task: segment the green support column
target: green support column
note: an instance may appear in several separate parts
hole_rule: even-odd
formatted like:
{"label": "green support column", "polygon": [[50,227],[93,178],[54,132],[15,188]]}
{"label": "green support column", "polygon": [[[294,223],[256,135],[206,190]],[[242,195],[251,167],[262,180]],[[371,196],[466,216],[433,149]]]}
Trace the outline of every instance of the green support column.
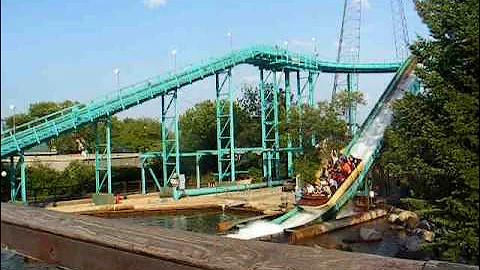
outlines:
{"label": "green support column", "polygon": [[269,187],[271,186],[272,180],[272,172],[273,170],[272,165],[272,161],[273,157],[271,156],[274,154],[270,151],[268,152],[267,153],[267,157],[268,155],[267,162],[269,164],[267,164],[269,175],[267,182]]}
{"label": "green support column", "polygon": [[274,149],[275,153],[274,158],[275,163],[274,161],[275,176],[276,180],[280,179],[280,151],[279,153],[280,145],[280,141],[279,128],[278,130],[279,124],[279,108],[278,103],[279,83],[277,79],[277,74],[275,71],[273,74],[274,83],[273,96],[274,126],[273,125],[274,133]]}
{"label": "green support column", "polygon": [[96,194],[99,194],[100,192],[100,157],[101,159],[100,152],[100,138],[98,130],[98,123],[99,122],[95,123],[95,170],[96,190]]}
{"label": "green support column", "polygon": [[[284,71],[285,77],[285,99],[286,115],[287,123],[288,125],[290,120],[291,98],[290,77],[290,75],[288,71]],[[287,174],[289,178],[294,176],[293,175],[293,152],[288,150],[287,155]],[[292,142],[291,135],[289,132],[287,135],[287,146],[288,148],[292,148]]]}
{"label": "green support column", "polygon": [[303,123],[302,119],[303,113],[303,95],[302,91],[300,75],[300,71],[296,71],[296,81],[297,92],[296,105],[298,110],[300,123],[299,124],[300,128],[299,133],[299,147],[303,147]]}
{"label": "green support column", "polygon": [[107,190],[108,194],[112,194],[112,186],[111,167],[112,164],[111,159],[111,133],[112,125],[111,118],[108,118],[106,125],[106,158],[107,168],[106,166],[107,174]]}
{"label": "green support column", "polygon": [[22,152],[19,161],[21,168],[21,193],[22,201],[24,205],[28,205],[27,195],[26,186],[27,179],[26,170],[26,164],[25,162],[23,153]]}
{"label": "green support column", "polygon": [[10,174],[9,174],[11,190],[11,197],[10,195],[11,201],[15,201],[16,199],[16,193],[17,189],[16,182],[16,171],[15,167],[14,158],[12,155],[10,158]]}
{"label": "green support column", "polygon": [[145,161],[143,158],[141,161],[141,182],[142,180],[141,187],[141,194],[146,194],[146,175],[144,165],[145,167],[144,163]]}
{"label": "green support column", "polygon": [[353,88],[351,75],[349,72],[347,75],[347,89],[348,103],[347,122],[348,120],[349,134],[352,138],[353,137],[356,131],[356,110],[355,105],[352,101],[352,90]]}
{"label": "green support column", "polygon": [[[112,191],[111,180],[112,182],[111,171],[111,129],[112,125],[110,117],[104,120],[105,126],[105,143],[101,144],[100,136],[101,132],[99,132],[98,123],[95,126],[95,166],[96,192],[98,195],[101,191],[104,184],[105,180],[107,181],[107,193],[112,195]],[[102,171],[106,172],[102,175]]]}
{"label": "green support column", "polygon": [[199,166],[200,162],[200,155],[197,154],[196,157],[196,184],[197,188],[200,188],[200,170]]}
{"label": "green support column", "polygon": [[221,183],[226,177],[230,176],[230,181],[235,182],[235,160],[234,121],[234,96],[231,77],[231,68],[225,72],[226,73],[222,79],[219,73],[216,74],[216,113],[217,127],[218,173],[218,179]]}
{"label": "green support column", "polygon": [[[16,165],[15,166],[13,155],[10,159],[10,173],[11,195],[11,201],[15,203],[19,190],[20,192],[22,201],[24,205],[28,205],[26,185],[27,179],[26,164],[24,158],[23,151],[18,154],[20,154]],[[17,186],[17,180],[16,173],[20,168],[20,182]]]}
{"label": "green support column", "polygon": [[[275,71],[270,72],[268,76],[265,79],[263,75],[263,69],[260,72],[261,81],[260,92],[262,116],[262,137],[263,159],[264,176],[268,181],[272,181],[272,177],[279,178],[279,159],[280,155],[279,151],[280,145],[278,126],[279,124],[278,95],[279,87],[277,79],[277,75]],[[266,83],[271,74],[273,83],[269,84]],[[269,166],[269,162],[271,164],[273,159],[273,166]],[[271,154],[267,154],[267,152],[272,152]]]}
{"label": "green support column", "polygon": [[[261,124],[262,140],[262,149],[266,149],[267,147],[266,134],[266,124],[265,126],[266,119],[266,114],[265,109],[266,105],[265,92],[264,69],[260,69],[260,92],[261,114],[261,120],[262,126]],[[267,154],[264,150],[262,153],[263,174],[264,178],[268,180],[269,178],[268,162],[268,158]]]}
{"label": "green support column", "polygon": [[163,180],[163,187],[167,187],[172,177],[180,175],[180,162],[179,139],[179,118],[177,94],[177,89],[166,94],[162,95],[162,113],[161,117],[162,121],[162,146]]}
{"label": "green support column", "polygon": [[[312,108],[314,107],[314,98],[315,84],[316,80],[313,79],[313,73],[309,72],[308,75],[308,84],[309,88],[308,95],[308,106]],[[312,146],[315,146],[316,144],[316,138],[315,134],[312,134],[311,141]],[[318,79],[318,75],[317,73],[317,77]]]}

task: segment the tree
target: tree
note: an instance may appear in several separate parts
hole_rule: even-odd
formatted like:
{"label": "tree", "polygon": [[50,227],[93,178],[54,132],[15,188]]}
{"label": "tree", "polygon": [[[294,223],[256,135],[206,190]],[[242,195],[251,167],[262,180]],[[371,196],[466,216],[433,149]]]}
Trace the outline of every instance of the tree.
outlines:
{"label": "tree", "polygon": [[[319,102],[316,107],[306,107],[302,108],[296,107],[292,108],[290,121],[286,125],[286,121],[282,121],[282,131],[291,133],[294,145],[298,145],[299,141],[299,134],[303,135],[303,146],[304,150],[303,155],[295,160],[295,170],[302,180],[308,182],[314,182],[316,179],[316,174],[322,163],[329,158],[331,149],[339,149],[344,147],[348,139],[346,135],[347,127],[346,122],[339,118],[339,111],[337,103]],[[314,134],[319,143],[319,147],[312,146],[310,139]]]}
{"label": "tree", "polygon": [[240,108],[248,114],[249,116],[254,117],[259,117],[261,114],[260,93],[258,87],[256,87],[252,84],[250,84],[244,83],[241,87],[242,96],[239,101]]}
{"label": "tree", "polygon": [[479,186],[478,125],[479,110],[478,93],[479,33],[478,20],[479,0],[452,1],[442,0],[427,0],[416,2],[417,11],[431,31],[431,39],[419,39],[412,47],[412,51],[418,58],[419,66],[416,70],[416,75],[423,81],[425,92],[418,96],[408,95],[394,105],[394,120],[391,127],[386,131],[384,151],[381,162],[398,179],[410,188],[411,198],[405,200],[408,206],[417,211],[435,225],[436,241],[424,247],[444,259],[478,264],[478,219],[479,203],[478,190]]}
{"label": "tree", "polygon": [[350,105],[355,107],[359,105],[366,105],[367,103],[364,96],[364,93],[360,91],[353,91],[350,93],[346,90],[345,90],[338,92],[335,96],[335,100],[336,104],[340,110],[342,115],[346,115],[346,113],[348,110]]}

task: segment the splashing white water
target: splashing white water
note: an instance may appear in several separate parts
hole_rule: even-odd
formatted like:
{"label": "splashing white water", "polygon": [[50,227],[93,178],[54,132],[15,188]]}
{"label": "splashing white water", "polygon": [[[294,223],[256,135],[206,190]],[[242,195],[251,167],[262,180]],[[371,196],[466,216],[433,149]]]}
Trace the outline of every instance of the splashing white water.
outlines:
{"label": "splashing white water", "polygon": [[389,126],[393,119],[392,112],[392,106],[395,101],[402,98],[407,90],[411,87],[411,85],[414,81],[414,76],[410,75],[399,84],[397,88],[382,106],[378,114],[375,118],[370,126],[364,132],[362,136],[352,148],[350,152],[352,156],[365,160],[371,156],[375,148],[380,142],[383,138],[385,129]]}
{"label": "splashing white water", "polygon": [[258,220],[260,221],[255,221],[249,224],[245,227],[240,229],[237,233],[229,234],[228,233],[227,237],[241,239],[251,239],[273,234],[282,233],[284,229],[284,227],[280,225],[268,221]]}

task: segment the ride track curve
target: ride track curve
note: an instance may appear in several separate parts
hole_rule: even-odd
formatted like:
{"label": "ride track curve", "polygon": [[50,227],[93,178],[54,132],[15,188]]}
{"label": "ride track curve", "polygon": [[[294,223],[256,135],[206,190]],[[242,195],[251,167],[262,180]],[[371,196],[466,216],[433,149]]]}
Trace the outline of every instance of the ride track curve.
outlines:
{"label": "ride track curve", "polygon": [[214,75],[241,64],[249,64],[267,70],[279,71],[283,70],[334,73],[389,73],[396,72],[400,67],[402,63],[364,63],[358,64],[323,61],[312,55],[293,53],[275,46],[255,46],[248,48],[231,52],[222,57],[206,61],[178,72],[148,79],[136,84],[125,87],[117,91],[97,99],[93,100],[86,104],[79,104],[18,126],[14,129],[4,130],[1,135],[1,159],[21,153],[25,150],[57,137],[73,132],[86,125],[93,124],[104,118],[138,105],[166,94],[205,78]]}

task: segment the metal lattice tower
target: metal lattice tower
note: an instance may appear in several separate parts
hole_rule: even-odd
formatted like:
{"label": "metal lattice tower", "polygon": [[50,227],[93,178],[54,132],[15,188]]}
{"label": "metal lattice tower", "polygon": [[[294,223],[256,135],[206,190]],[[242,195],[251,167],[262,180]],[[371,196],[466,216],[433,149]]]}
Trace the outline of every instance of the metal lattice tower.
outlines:
{"label": "metal lattice tower", "polygon": [[405,14],[404,4],[403,0],[390,0],[393,28],[393,34],[396,60],[404,61],[408,57],[409,53],[409,38],[407,24]]}
{"label": "metal lattice tower", "polygon": [[218,167],[218,181],[222,182],[225,178],[230,177],[231,182],[235,181],[235,155],[234,151],[235,147],[234,140],[234,91],[232,85],[232,76],[231,69],[226,70],[223,74],[219,73],[215,74],[216,80],[216,108],[217,130]]}
{"label": "metal lattice tower", "polygon": [[[360,43],[361,11],[362,0],[344,0],[344,6],[341,29],[338,46],[337,58],[337,62],[359,63]],[[334,79],[334,84],[332,94],[332,101],[335,100],[336,93],[342,91],[347,91],[349,95],[353,92],[358,91],[358,74],[354,73],[349,74],[343,73],[336,73]],[[350,102],[348,109],[345,112],[345,117],[348,122],[350,136],[355,133],[356,121],[356,104]]]}
{"label": "metal lattice tower", "polygon": [[162,102],[162,113],[161,115],[162,123],[161,127],[162,131],[162,149],[163,171],[163,186],[167,187],[173,177],[177,178],[180,174],[180,161],[179,138],[179,116],[178,91],[176,89],[162,95],[161,104]]}
{"label": "metal lattice tower", "polygon": [[[341,29],[338,45],[336,62],[353,63],[359,63],[360,41],[361,11],[361,0],[344,0],[344,6]],[[344,73],[335,73],[333,90],[332,95],[332,100],[338,91],[347,90],[347,75]],[[352,74],[352,81],[353,85],[352,89],[356,91],[358,87],[358,78],[357,74]]]}

